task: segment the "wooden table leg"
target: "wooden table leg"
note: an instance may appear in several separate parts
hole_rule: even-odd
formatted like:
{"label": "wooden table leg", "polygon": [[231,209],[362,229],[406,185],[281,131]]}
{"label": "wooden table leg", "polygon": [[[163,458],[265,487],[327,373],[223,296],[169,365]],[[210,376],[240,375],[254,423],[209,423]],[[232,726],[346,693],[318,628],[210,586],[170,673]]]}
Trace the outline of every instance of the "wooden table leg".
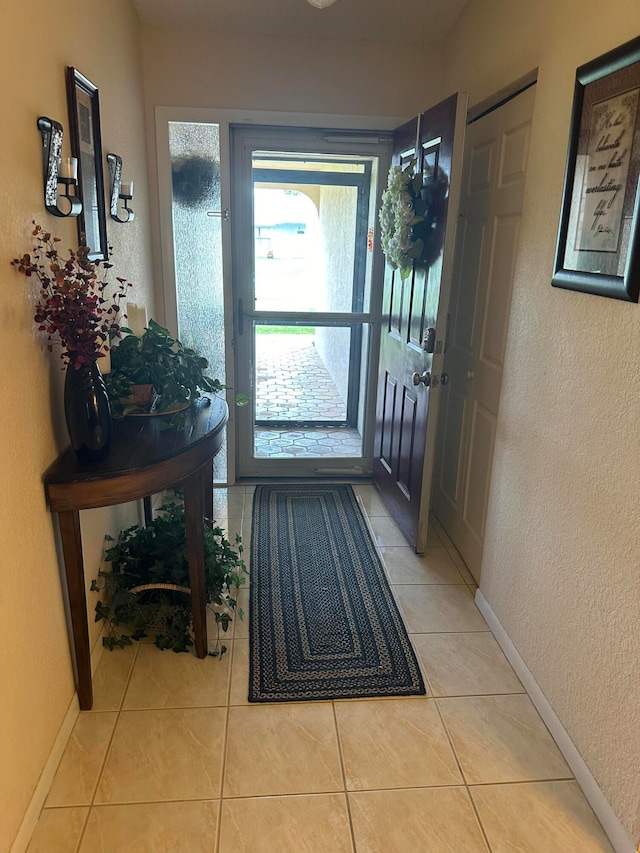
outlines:
{"label": "wooden table leg", "polygon": [[208,519],[213,519],[213,458],[202,468],[203,487],[204,517]]}
{"label": "wooden table leg", "polygon": [[93,702],[90,651],[85,584],[79,512],[71,510],[58,512],[68,591],[77,674],[77,685],[80,708],[84,710],[90,710]]}
{"label": "wooden table leg", "polygon": [[206,605],[206,596],[204,570],[204,547],[203,524],[204,513],[203,486],[203,469],[199,469],[184,480],[184,497],[186,529],[187,550],[192,601],[194,636],[196,656],[203,659],[207,654]]}
{"label": "wooden table leg", "polygon": [[149,526],[153,520],[153,515],[152,496],[151,495],[143,497],[143,503],[144,515],[145,527]]}

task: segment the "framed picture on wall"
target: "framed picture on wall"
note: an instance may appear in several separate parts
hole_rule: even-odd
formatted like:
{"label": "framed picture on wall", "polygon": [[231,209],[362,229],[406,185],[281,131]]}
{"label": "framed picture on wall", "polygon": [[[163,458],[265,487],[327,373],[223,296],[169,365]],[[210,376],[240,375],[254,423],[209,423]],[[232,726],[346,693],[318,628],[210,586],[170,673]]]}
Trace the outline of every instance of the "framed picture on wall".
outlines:
{"label": "framed picture on wall", "polygon": [[78,218],[79,241],[90,248],[89,260],[106,259],[108,255],[108,246],[105,207],[105,198],[102,156],[98,88],[73,67],[67,67],[66,74],[70,129],[71,154],[78,159],[78,195],[82,203],[82,211]]}
{"label": "framed picture on wall", "polygon": [[629,301],[637,302],[640,294],[639,176],[640,172],[640,36],[577,69],[568,155],[553,280],[553,286]]}

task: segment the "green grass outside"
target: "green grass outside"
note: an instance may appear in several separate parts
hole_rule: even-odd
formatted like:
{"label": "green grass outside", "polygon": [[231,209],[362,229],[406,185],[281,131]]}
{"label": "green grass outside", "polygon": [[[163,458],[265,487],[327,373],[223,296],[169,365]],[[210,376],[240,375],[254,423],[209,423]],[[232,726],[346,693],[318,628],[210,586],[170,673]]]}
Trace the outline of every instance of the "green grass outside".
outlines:
{"label": "green grass outside", "polygon": [[315,333],[315,327],[299,326],[287,326],[265,325],[256,325],[256,334],[273,334],[282,335],[286,334],[297,335],[307,335]]}

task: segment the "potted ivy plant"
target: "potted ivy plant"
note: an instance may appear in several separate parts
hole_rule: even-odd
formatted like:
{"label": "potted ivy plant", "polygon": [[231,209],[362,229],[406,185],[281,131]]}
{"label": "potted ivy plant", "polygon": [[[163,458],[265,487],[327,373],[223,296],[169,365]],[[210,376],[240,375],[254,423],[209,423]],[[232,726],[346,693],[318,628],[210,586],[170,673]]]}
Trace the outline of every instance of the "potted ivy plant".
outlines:
{"label": "potted ivy plant", "polygon": [[141,338],[130,333],[111,350],[111,373],[104,377],[113,415],[117,417],[134,414],[169,414],[185,408],[204,391],[217,392],[224,390],[226,386],[207,375],[208,361],[191,348],[186,347],[166,329],[151,319]]}
{"label": "potted ivy plant", "polygon": [[[192,630],[192,613],[186,540],[184,506],[175,500],[164,505],[154,519],[146,526],[135,525],[123,531],[117,540],[105,537],[110,544],[104,556],[112,570],[101,570],[91,585],[91,590],[106,593],[105,600],[97,601],[95,621],[105,620],[108,628],[102,644],[109,649],[122,648],[154,632],[156,646],[184,653],[193,645]],[[231,544],[213,520],[205,520],[204,536],[206,601],[214,616],[218,634],[214,655],[223,655],[227,648],[220,643],[220,630],[226,632],[237,607],[236,592],[245,582],[247,572],[242,556],[243,548],[240,536],[236,535],[235,545]]]}

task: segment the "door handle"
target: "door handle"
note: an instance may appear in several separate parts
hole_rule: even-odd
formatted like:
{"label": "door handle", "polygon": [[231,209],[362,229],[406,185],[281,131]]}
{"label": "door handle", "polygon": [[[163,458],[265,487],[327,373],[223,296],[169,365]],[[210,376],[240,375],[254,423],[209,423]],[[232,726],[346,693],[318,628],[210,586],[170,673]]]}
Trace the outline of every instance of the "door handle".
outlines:
{"label": "door handle", "polygon": [[238,300],[238,333],[241,337],[244,332],[244,323],[243,318],[244,314],[243,309],[243,301],[240,297]]}
{"label": "door handle", "polygon": [[421,374],[418,372],[414,372],[412,375],[412,380],[414,387],[422,384],[427,387],[429,387],[431,383],[431,374],[429,371],[425,371]]}

